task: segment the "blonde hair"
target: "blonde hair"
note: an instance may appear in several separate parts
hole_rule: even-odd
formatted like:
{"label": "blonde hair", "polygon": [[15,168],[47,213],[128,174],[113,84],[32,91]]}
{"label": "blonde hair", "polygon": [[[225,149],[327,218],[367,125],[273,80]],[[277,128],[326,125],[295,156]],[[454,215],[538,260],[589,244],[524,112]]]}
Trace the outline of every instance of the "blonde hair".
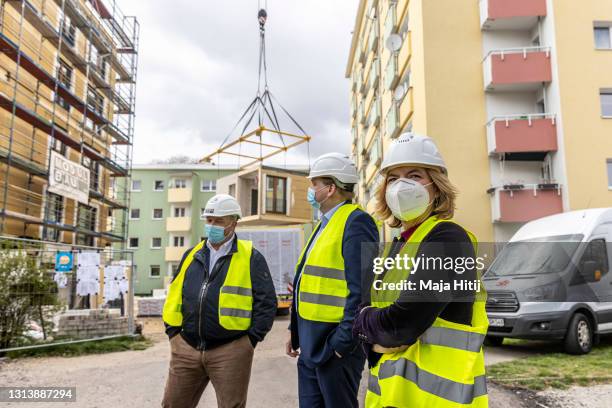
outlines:
{"label": "blonde hair", "polygon": [[[422,167],[433,182],[435,196],[432,202],[426,211],[416,219],[411,221],[416,225],[424,221],[432,215],[436,215],[441,219],[452,219],[454,215],[455,203],[458,192],[456,188],[451,182],[448,177],[441,169],[432,167]],[[384,180],[376,191],[375,196],[376,202],[374,210],[376,216],[383,221],[386,221],[390,227],[395,228],[401,227],[402,221],[394,216],[387,204],[385,196],[388,183],[388,172],[384,174]]]}

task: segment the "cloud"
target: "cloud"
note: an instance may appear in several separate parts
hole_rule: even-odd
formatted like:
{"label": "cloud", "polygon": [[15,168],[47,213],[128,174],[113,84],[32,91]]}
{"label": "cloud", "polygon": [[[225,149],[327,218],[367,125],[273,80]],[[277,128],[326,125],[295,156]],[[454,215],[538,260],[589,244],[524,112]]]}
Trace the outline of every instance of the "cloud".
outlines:
{"label": "cloud", "polygon": [[[136,164],[183,154],[200,158],[217,148],[256,94],[259,35],[257,20],[258,2],[242,0],[231,2],[212,1],[174,0],[170,8],[164,0],[123,1],[124,12],[137,16],[141,25],[134,156]],[[332,150],[348,152],[350,148],[349,109],[349,84],[344,75],[357,3],[353,0],[269,0],[267,31],[268,76],[270,89],[312,137],[310,152],[312,157]],[[297,160],[307,164],[307,148],[299,147],[274,161]]]}

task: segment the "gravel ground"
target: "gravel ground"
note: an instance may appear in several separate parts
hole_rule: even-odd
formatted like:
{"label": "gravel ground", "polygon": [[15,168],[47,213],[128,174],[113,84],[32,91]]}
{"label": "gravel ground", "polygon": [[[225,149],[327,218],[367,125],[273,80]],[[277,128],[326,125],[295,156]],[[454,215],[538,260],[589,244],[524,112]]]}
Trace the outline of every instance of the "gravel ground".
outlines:
{"label": "gravel ground", "polygon": [[542,404],[549,407],[562,408],[609,408],[612,404],[612,384],[599,385],[586,387],[571,387],[566,390],[550,390],[539,392],[536,395],[542,400]]}
{"label": "gravel ground", "polygon": [[[169,348],[160,319],[143,319],[145,334],[155,341],[153,346],[143,351],[132,351],[64,358],[60,357],[30,358],[0,363],[0,385],[5,386],[69,386],[77,388],[77,402],[65,404],[72,408],[82,407],[87,408],[105,407],[136,408],[160,406],[168,368]],[[297,387],[296,360],[284,355],[284,343],[287,330],[287,317],[279,317],[265,341],[257,347],[249,391],[249,407],[262,408],[282,408],[297,407]],[[514,392],[489,384],[490,408],[537,407],[532,404],[522,402],[527,399]],[[527,350],[511,350],[497,348],[486,350],[486,358],[488,363],[523,357],[535,351]],[[216,406],[214,391],[210,386],[205,392],[199,407]],[[54,408],[62,405],[57,403],[36,403],[35,408],[49,407]],[[0,403],[0,407],[26,407],[21,403]],[[563,407],[592,407],[605,405],[548,405]],[[365,375],[360,393],[363,399],[365,391]],[[602,398],[606,392],[610,398],[611,388],[601,391]],[[567,400],[566,396],[560,396],[560,400]]]}

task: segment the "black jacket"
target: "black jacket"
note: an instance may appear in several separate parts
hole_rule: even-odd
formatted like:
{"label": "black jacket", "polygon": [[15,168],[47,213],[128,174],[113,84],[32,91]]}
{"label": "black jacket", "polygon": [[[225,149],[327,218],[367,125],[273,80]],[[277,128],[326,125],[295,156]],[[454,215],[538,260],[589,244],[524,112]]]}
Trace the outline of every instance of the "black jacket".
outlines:
{"label": "black jacket", "polygon": [[[231,249],[228,254],[218,259],[212,272],[209,271],[210,251],[205,244],[194,256],[192,262],[186,271],[182,293],[183,300],[182,305],[183,323],[181,327],[166,326],[166,332],[170,338],[179,333],[183,336],[187,343],[200,350],[207,350],[230,342],[247,334],[254,346],[263,339],[272,326],[276,312],[277,302],[275,290],[266,261],[262,254],[253,248],[250,262],[253,304],[251,327],[247,331],[227,330],[220,325],[218,315],[219,293],[228,271],[232,254],[237,252],[237,237],[234,236]],[[173,280],[176,276],[191,249],[190,249],[184,254]]]}
{"label": "black jacket", "polygon": [[[293,297],[290,328],[291,332],[292,348],[301,350],[300,359],[307,365],[312,367],[321,366],[333,356],[334,351],[343,356],[356,352],[362,353],[357,339],[352,336],[353,318],[362,299],[362,282],[364,277],[371,274],[373,258],[377,255],[376,251],[379,238],[377,226],[371,216],[361,210],[356,210],[351,213],[345,225],[342,247],[342,254],[344,258],[346,279],[349,293],[344,310],[344,315],[341,323],[326,323],[307,320],[299,317],[296,308],[297,295]],[[299,276],[306,258],[298,266],[294,281],[294,294],[299,293]],[[375,251],[364,251],[367,245]],[[317,234],[316,230],[311,234]]]}
{"label": "black jacket", "polygon": [[[469,290],[447,292],[441,295],[439,300],[420,293],[426,297],[422,298],[404,291],[396,302],[385,308],[368,308],[357,314],[353,330],[354,334],[367,344],[377,344],[387,347],[395,347],[413,344],[433,323],[437,317],[453,322],[467,325],[471,324],[474,296],[474,292]],[[435,226],[425,238],[419,247],[416,257],[433,258],[475,258],[474,249],[467,233],[461,226],[451,222],[444,222]],[[454,281],[458,279],[472,281],[477,278],[477,271],[472,267],[459,276],[452,270],[438,270],[434,268],[417,274],[413,278],[447,282],[452,286]],[[381,355],[372,351],[367,347],[370,366],[375,366]],[[396,245],[388,257],[393,257],[400,250],[402,245]],[[402,237],[398,242],[406,242]]]}

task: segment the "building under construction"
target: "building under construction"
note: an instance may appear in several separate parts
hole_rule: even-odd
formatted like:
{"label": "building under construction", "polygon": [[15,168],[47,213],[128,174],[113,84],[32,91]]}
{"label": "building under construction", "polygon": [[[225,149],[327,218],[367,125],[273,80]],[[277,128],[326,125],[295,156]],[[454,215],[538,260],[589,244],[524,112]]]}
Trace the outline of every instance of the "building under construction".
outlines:
{"label": "building under construction", "polygon": [[129,203],[128,179],[130,175],[133,135],[138,53],[139,25],[135,17],[125,16],[112,0],[0,0],[0,235],[101,247],[125,241]]}

